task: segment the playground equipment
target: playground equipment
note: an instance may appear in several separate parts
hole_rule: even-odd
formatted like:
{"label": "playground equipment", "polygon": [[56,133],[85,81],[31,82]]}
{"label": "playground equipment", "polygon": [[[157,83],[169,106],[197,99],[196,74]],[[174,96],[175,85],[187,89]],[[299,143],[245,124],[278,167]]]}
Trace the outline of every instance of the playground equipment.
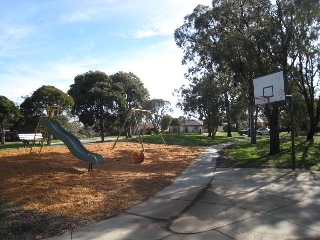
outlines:
{"label": "playground equipment", "polygon": [[161,132],[158,128],[153,118],[152,119],[151,111],[147,110],[132,108],[131,108],[121,128],[120,127],[119,133],[115,142],[112,148],[113,149],[114,149],[116,145],[121,133],[125,126],[125,125],[129,119],[133,116],[134,118],[136,129],[135,129],[137,133],[138,131],[139,141],[140,145],[141,143],[142,150],[140,153],[136,152],[135,152],[133,156],[134,162],[138,163],[142,163],[144,160],[144,155],[145,149],[143,143],[143,137],[140,132],[139,129],[136,116],[136,113],[142,113],[146,114],[147,118],[147,119],[151,120],[152,123],[155,129],[157,129],[160,136],[165,146],[166,146],[166,144]]}
{"label": "playground equipment", "polygon": [[[88,171],[92,170],[92,165],[95,164],[101,163],[106,161],[102,154],[95,153],[91,152],[85,148],[79,139],[74,135],[62,127],[62,125],[54,118],[59,112],[59,108],[57,107],[44,108],[41,115],[39,121],[36,131],[37,132],[41,126],[45,128],[43,132],[43,138],[39,153],[40,154],[43,144],[44,139],[47,138],[49,132],[54,136],[63,141],[73,155],[81,160],[85,161],[89,163]],[[33,144],[32,144],[30,152],[32,151]]]}
{"label": "playground equipment", "polygon": [[48,138],[49,132],[47,128],[46,127],[44,128],[41,126],[40,121],[42,118],[53,119],[51,118],[56,118],[60,113],[60,107],[58,106],[49,106],[51,107],[44,108],[42,109],[37,126],[35,132],[34,136],[30,149],[30,153],[34,150],[35,146],[35,141],[36,143],[38,133],[41,132],[42,132],[42,139],[40,139],[40,148],[38,154],[40,154],[43,147],[43,145],[44,141]]}

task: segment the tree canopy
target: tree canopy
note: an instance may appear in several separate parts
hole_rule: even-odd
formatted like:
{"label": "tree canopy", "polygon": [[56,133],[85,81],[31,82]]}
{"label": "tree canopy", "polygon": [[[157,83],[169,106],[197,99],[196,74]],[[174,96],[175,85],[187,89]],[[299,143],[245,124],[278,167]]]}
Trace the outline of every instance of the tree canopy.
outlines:
{"label": "tree canopy", "polygon": [[[121,111],[118,112],[118,116],[120,121],[124,121],[128,115],[131,108],[141,108],[144,104],[149,98],[149,93],[140,79],[136,75],[131,72],[127,73],[121,71],[111,76],[114,83],[118,84],[122,84],[124,91],[123,90],[124,101],[124,105],[121,106]],[[126,137],[132,137],[132,130],[135,123],[132,119],[128,119],[127,124],[125,127]]]}
{"label": "tree canopy", "polygon": [[[193,91],[209,78],[215,79],[210,88],[217,95],[215,99],[226,99],[222,103],[223,107],[219,111],[225,111],[233,109],[226,106],[234,89],[239,88],[237,95],[233,95],[234,100],[246,99],[250,118],[254,120],[253,115],[255,111],[253,88],[253,79],[283,69],[286,81],[295,81],[292,74],[297,57],[301,55],[304,63],[311,63],[305,56],[311,56],[315,61],[319,55],[301,51],[301,46],[305,46],[309,49],[318,51],[315,42],[319,35],[319,1],[314,0],[310,1],[277,0],[274,5],[268,0],[246,0],[242,1],[234,0],[227,1],[223,0],[214,0],[211,7],[198,5],[193,12],[184,18],[184,24],[175,31],[175,42],[184,52],[182,63],[189,66],[186,76],[191,83],[189,89]],[[270,153],[278,153],[280,149],[278,119],[280,104],[265,104],[264,112],[267,117],[271,129],[270,140]],[[187,111],[189,106],[182,101],[193,100],[193,110],[197,110],[200,115],[204,109],[202,103],[196,99],[190,99],[190,95],[185,94],[180,103]],[[227,86],[227,91],[219,91],[216,86]],[[305,73],[312,70],[311,65],[305,67]],[[219,108],[219,102],[213,103],[211,107]],[[255,130],[255,124],[251,120],[251,129]],[[195,85],[194,78],[201,79]],[[255,134],[252,138],[252,143],[255,143]],[[182,93],[188,88],[183,88],[180,92]],[[207,120],[212,122],[208,115]],[[205,89],[201,92],[205,95]],[[309,95],[315,94],[309,91]],[[198,96],[202,95],[198,92]]]}
{"label": "tree canopy", "polygon": [[53,86],[47,85],[43,85],[43,86],[34,91],[31,96],[26,96],[23,101],[20,105],[20,111],[24,118],[24,122],[23,122],[22,126],[17,126],[20,131],[30,132],[34,132],[38,122],[43,109],[52,106],[60,106],[60,112],[64,113],[67,118],[68,113],[69,115],[70,110],[74,103],[73,98],[61,90]]}
{"label": "tree canopy", "polygon": [[70,89],[68,90],[68,94],[73,97],[75,104],[72,111],[75,115],[79,116],[79,121],[90,126],[95,125],[100,133],[102,141],[104,141],[105,131],[105,126],[112,126],[108,124],[115,121],[120,110],[124,103],[124,89],[122,84],[113,82],[111,77],[100,71],[90,71],[85,73],[77,75],[74,80],[74,84],[70,85]]}
{"label": "tree canopy", "polygon": [[19,120],[20,116],[19,108],[10,100],[6,97],[4,96],[0,96],[0,138],[1,144],[4,144],[5,142],[5,130],[6,126],[7,128],[11,126],[17,121]]}
{"label": "tree canopy", "polygon": [[152,99],[145,101],[145,102],[143,106],[144,109],[151,111],[152,117],[156,126],[161,128],[161,122],[164,121],[168,122],[168,120],[163,120],[164,116],[165,116],[169,113],[172,112],[172,108],[170,108],[170,102],[162,99]]}

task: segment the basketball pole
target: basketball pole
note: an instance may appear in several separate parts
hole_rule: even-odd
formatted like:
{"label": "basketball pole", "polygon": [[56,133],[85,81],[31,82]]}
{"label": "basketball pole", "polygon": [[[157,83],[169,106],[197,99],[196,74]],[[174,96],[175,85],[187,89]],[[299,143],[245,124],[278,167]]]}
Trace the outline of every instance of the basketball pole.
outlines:
{"label": "basketball pole", "polygon": [[291,137],[292,147],[291,151],[292,157],[292,170],[294,170],[296,169],[296,165],[295,148],[294,131],[295,130],[294,121],[294,111],[293,100],[293,96],[291,95],[286,95],[287,99],[288,97],[290,101],[290,107],[291,123]]}

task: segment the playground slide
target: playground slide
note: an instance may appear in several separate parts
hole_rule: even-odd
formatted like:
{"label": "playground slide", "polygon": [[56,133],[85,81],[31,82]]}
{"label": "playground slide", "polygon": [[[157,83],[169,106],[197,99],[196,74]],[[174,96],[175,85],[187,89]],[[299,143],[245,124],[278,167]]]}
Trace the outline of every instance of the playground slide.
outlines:
{"label": "playground slide", "polygon": [[58,121],[54,119],[50,119],[42,118],[40,120],[40,124],[43,126],[47,127],[50,133],[54,136],[63,141],[73,155],[82,160],[88,162],[92,164],[98,164],[96,163],[106,162],[105,158],[100,154],[91,152],[85,148],[81,142],[76,136],[64,129]]}

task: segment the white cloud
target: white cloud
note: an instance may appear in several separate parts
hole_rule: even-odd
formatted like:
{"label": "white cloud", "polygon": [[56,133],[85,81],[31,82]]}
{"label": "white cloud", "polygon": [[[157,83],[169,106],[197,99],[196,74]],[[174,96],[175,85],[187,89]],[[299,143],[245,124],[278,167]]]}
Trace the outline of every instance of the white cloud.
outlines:
{"label": "white cloud", "polygon": [[160,35],[173,35],[175,28],[178,27],[176,19],[169,19],[167,20],[161,19],[158,21],[153,23],[149,23],[149,25],[147,26],[143,26],[139,29],[137,29],[134,33],[134,37],[136,38],[140,38]]}
{"label": "white cloud", "polygon": [[33,35],[34,36],[36,31],[34,26],[24,24],[22,25],[13,26],[8,25],[3,27],[0,29],[3,33],[0,37],[0,55],[3,55],[12,56],[17,54],[17,50],[21,49],[25,44],[26,40]]}
{"label": "white cloud", "polygon": [[86,21],[90,20],[91,16],[93,13],[92,11],[84,12],[80,12],[78,11],[73,13],[67,14],[63,14],[60,19],[63,22],[73,22]]}
{"label": "white cloud", "polygon": [[94,20],[101,19],[111,18],[111,16],[115,15],[120,11],[125,11],[127,8],[127,4],[123,3],[119,4],[114,0],[104,0],[100,1],[100,0],[93,1],[93,0],[87,1],[78,1],[70,7],[70,10],[67,9],[66,12],[61,15],[60,20],[62,22],[67,22],[71,23],[80,22],[85,22]]}
{"label": "white cloud", "polygon": [[179,1],[163,0],[160,4],[153,1],[145,1],[141,10],[140,9],[143,21],[137,27],[133,34],[135,38],[140,38],[161,35],[173,35],[176,28],[183,24],[183,19],[185,15],[192,13],[193,9],[199,4],[211,5],[211,0],[196,1],[192,0],[186,1]]}
{"label": "white cloud", "polygon": [[29,25],[21,25],[23,26],[18,26],[10,27],[6,29],[5,28],[5,32],[9,35],[8,36],[14,39],[19,39],[28,37],[34,33],[34,27]]}

